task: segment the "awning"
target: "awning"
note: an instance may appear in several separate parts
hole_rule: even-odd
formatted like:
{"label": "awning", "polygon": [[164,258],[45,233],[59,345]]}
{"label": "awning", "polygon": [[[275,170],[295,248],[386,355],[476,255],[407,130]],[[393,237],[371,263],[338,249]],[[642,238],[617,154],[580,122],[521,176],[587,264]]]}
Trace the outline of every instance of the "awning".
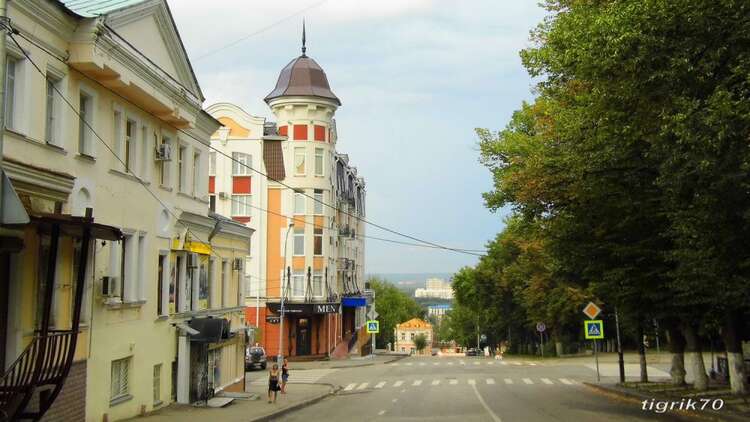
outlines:
{"label": "awning", "polygon": [[345,307],[363,307],[367,305],[367,298],[365,297],[346,297],[342,298],[342,305]]}
{"label": "awning", "polygon": [[215,343],[219,342],[223,339],[229,338],[230,329],[230,325],[228,320],[221,318],[207,318],[195,318],[187,322],[191,329],[198,331],[198,334],[191,335],[190,342]]}
{"label": "awning", "polygon": [[[44,233],[49,233],[54,225],[60,225],[61,235],[80,238],[83,237],[83,229],[87,224],[91,229],[91,237],[98,239],[114,241],[123,239],[123,235],[119,228],[92,222],[93,219],[65,214],[36,213],[30,215],[30,223],[37,226],[38,230]],[[18,223],[19,224],[7,224],[6,226],[13,227],[26,225]]]}
{"label": "awning", "polygon": [[[310,316],[319,314],[340,313],[340,305],[338,302],[322,303],[292,303],[284,302],[284,314],[292,316]],[[267,303],[267,307],[275,314],[280,314],[280,303],[276,302],[277,303]]]}
{"label": "awning", "polygon": [[29,217],[14,188],[10,180],[1,168],[0,172],[2,179],[1,183],[2,195],[0,198],[0,216],[2,220],[0,224],[25,224],[29,222]]}

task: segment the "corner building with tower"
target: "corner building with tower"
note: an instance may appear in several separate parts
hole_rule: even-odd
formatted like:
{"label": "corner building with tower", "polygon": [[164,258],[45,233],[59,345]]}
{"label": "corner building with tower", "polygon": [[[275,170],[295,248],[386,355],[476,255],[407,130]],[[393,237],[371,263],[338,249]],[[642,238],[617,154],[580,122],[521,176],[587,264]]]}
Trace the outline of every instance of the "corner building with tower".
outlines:
{"label": "corner building with tower", "polygon": [[263,345],[269,356],[283,355],[295,358],[324,358],[369,353],[369,337],[365,332],[365,311],[372,298],[364,289],[364,246],[365,184],[347,155],[338,153],[335,113],[341,102],[331,89],[325,73],[316,61],[305,55],[304,38],[302,53],[282,69],[275,87],[265,98],[277,122],[249,115],[236,105],[222,103],[209,107],[208,111],[223,125],[212,137],[212,145],[219,153],[210,157],[209,193],[214,211],[243,223],[255,230],[256,236],[246,265],[245,304],[247,324],[255,327],[255,341]]}

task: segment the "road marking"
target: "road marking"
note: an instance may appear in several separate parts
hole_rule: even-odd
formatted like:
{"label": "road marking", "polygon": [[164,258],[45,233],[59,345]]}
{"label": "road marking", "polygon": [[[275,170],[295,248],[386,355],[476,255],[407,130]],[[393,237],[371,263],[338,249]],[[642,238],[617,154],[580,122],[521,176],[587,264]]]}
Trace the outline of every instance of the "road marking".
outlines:
{"label": "road marking", "polygon": [[529,384],[534,384],[532,380],[529,378],[523,378],[524,383]]}
{"label": "road marking", "polygon": [[553,382],[547,378],[541,378],[541,381],[546,384],[550,385],[554,383]]}
{"label": "road marking", "polygon": [[504,380],[505,384],[513,384],[513,380],[509,378],[505,378]]}
{"label": "road marking", "polygon": [[433,380],[431,384],[431,385],[435,386],[433,385],[439,385],[441,381],[438,379],[434,380]]}
{"label": "road marking", "polygon": [[538,364],[531,362],[525,362],[529,365],[531,366],[535,366]]}
{"label": "road marking", "polygon": [[401,364],[397,362],[392,364],[394,366],[398,366]]}
{"label": "road marking", "polygon": [[423,362],[421,362],[420,361],[419,366],[424,366],[427,364]]}
{"label": "road marking", "polygon": [[514,365],[518,365],[517,366],[523,365],[519,362],[510,362]]}
{"label": "road marking", "polygon": [[506,365],[507,367],[508,363],[504,361],[499,362],[502,364],[500,365]]}
{"label": "road marking", "polygon": [[418,386],[422,384],[422,380],[415,380],[412,385],[414,386]]}
{"label": "road marking", "polygon": [[572,385],[573,383],[569,380],[565,378],[559,378],[559,379],[563,384],[568,385]]}
{"label": "road marking", "polygon": [[480,365],[480,362],[474,362],[474,365]]}
{"label": "road marking", "polygon": [[486,380],[486,384],[490,385],[494,385],[495,384],[495,380],[492,378],[487,378]]}
{"label": "road marking", "polygon": [[405,364],[407,365],[405,366],[411,366],[414,364],[410,362]]}
{"label": "road marking", "polygon": [[455,385],[459,382],[455,379],[451,379],[450,381],[449,379],[449,384],[451,385]]}
{"label": "road marking", "polygon": [[434,366],[437,366],[441,364],[438,362],[433,363]]}
{"label": "road marking", "polygon": [[477,382],[473,379],[468,379],[468,381],[467,381],[469,385],[475,385],[476,383]]}
{"label": "road marking", "polygon": [[382,410],[378,412],[378,415],[381,416],[384,414],[385,414],[386,411],[384,410]]}
{"label": "road marking", "polygon": [[458,362],[461,364],[459,365],[465,365],[465,362],[463,361]]}
{"label": "road marking", "polygon": [[448,362],[448,365],[451,366],[455,363],[452,362]]}
{"label": "road marking", "polygon": [[349,391],[354,389],[357,384],[355,383],[354,383],[347,385],[344,389],[344,391]]}
{"label": "road marking", "polygon": [[368,383],[366,382],[362,383],[357,387],[357,390],[361,390],[365,389],[368,385]]}
{"label": "road marking", "polygon": [[498,415],[496,415],[486,403],[480,394],[476,386],[477,385],[472,384],[472,388],[477,398],[487,412],[492,418],[494,422],[502,422],[502,421]]}
{"label": "road marking", "polygon": [[494,365],[494,362],[487,362],[487,365]]}
{"label": "road marking", "polygon": [[374,388],[379,389],[383,387],[386,383],[385,381],[382,381],[377,384],[376,384]]}
{"label": "road marking", "polygon": [[393,386],[396,387],[398,387],[402,385],[403,383],[403,381],[401,380],[397,381],[396,381]]}
{"label": "road marking", "polygon": [[401,392],[401,393],[405,393],[406,391],[406,389],[402,389]]}
{"label": "road marking", "polygon": [[396,403],[398,400],[398,398],[394,398],[393,400],[392,398],[392,403]]}

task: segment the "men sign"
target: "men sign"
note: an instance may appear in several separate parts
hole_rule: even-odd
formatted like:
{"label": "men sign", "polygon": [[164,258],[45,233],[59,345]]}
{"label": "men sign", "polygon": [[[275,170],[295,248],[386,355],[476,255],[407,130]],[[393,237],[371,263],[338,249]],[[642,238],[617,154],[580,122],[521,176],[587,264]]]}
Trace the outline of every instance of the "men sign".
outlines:
{"label": "men sign", "polygon": [[367,323],[367,333],[370,334],[374,334],[379,333],[379,321],[375,320],[368,320]]}
{"label": "men sign", "polygon": [[584,321],[585,333],[585,339],[604,339],[603,326],[603,320],[588,320]]}

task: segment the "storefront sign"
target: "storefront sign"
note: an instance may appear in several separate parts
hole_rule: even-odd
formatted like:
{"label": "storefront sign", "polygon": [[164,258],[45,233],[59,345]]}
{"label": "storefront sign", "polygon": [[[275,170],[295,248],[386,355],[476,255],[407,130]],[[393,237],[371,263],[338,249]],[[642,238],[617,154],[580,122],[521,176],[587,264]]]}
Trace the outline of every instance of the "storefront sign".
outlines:
{"label": "storefront sign", "polygon": [[279,324],[280,322],[280,316],[276,315],[267,315],[266,318],[266,322],[272,324]]}
{"label": "storefront sign", "polygon": [[346,297],[342,298],[342,305],[345,307],[363,307],[367,305],[367,299],[364,297]]}
{"label": "storefront sign", "polygon": [[[321,314],[336,313],[340,312],[340,303],[284,303],[284,314],[288,315],[311,316],[309,315]],[[280,314],[281,310],[280,303],[268,303],[267,306],[273,314]]]}

